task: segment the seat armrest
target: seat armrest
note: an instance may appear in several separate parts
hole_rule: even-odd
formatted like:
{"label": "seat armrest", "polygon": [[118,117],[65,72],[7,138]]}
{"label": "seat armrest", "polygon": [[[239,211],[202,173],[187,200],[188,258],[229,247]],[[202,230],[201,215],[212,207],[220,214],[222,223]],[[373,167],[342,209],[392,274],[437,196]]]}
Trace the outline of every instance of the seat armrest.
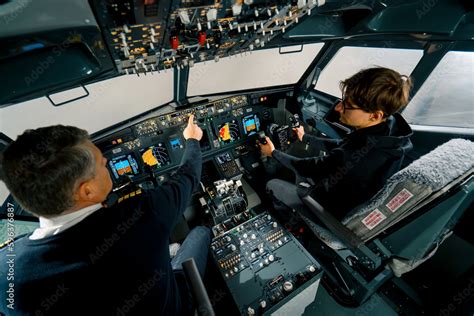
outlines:
{"label": "seat armrest", "polygon": [[194,259],[190,258],[182,263],[183,270],[190,286],[196,304],[197,314],[199,315],[214,316],[215,314],[214,310],[207,293],[196,265]]}
{"label": "seat armrest", "polygon": [[365,243],[361,239],[345,226],[321,205],[315,200],[311,196],[307,195],[302,198],[303,202],[322,223],[343,242],[347,245],[349,245],[354,248],[358,248]]}

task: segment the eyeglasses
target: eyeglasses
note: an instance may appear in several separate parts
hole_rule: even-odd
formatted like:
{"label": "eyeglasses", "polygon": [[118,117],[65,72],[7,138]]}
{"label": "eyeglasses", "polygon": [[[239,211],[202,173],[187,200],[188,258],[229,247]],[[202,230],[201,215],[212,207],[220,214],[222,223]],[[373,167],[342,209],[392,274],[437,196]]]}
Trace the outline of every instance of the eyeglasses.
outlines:
{"label": "eyeglasses", "polygon": [[[353,105],[351,105],[347,99],[348,98],[343,98],[341,101],[344,113],[347,110],[360,110],[367,113],[371,113],[373,112],[369,112],[359,107],[357,107]],[[384,113],[383,116],[384,118],[388,116]]]}
{"label": "eyeglasses", "polygon": [[361,108],[351,105],[347,99],[348,98],[343,98],[341,101],[343,108],[344,111],[349,110],[362,110]]}

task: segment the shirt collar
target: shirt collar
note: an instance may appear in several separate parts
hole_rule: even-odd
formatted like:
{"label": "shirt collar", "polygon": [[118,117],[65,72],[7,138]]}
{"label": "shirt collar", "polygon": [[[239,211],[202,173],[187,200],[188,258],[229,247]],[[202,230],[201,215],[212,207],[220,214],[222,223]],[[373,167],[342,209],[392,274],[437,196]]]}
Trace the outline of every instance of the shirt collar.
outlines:
{"label": "shirt collar", "polygon": [[55,235],[75,225],[96,211],[102,208],[102,204],[98,203],[81,209],[68,214],[58,216],[50,218],[39,217],[39,221],[40,227],[33,232],[29,239],[39,239],[47,237],[53,235]]}

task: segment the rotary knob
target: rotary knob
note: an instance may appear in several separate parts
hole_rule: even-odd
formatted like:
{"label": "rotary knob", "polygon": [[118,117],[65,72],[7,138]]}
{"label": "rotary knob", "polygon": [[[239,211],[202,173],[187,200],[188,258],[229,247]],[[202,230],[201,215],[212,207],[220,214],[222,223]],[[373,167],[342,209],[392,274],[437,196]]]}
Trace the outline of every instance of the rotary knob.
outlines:
{"label": "rotary knob", "polygon": [[231,250],[234,251],[236,251],[237,248],[236,247],[233,243],[231,246]]}
{"label": "rotary knob", "polygon": [[293,286],[292,282],[288,281],[285,281],[283,285],[283,290],[286,292],[291,292],[293,290]]}
{"label": "rotary knob", "polygon": [[308,270],[312,273],[314,273],[316,270],[314,266],[312,265],[310,266],[309,266]]}
{"label": "rotary knob", "polygon": [[278,224],[276,223],[278,222],[273,222],[272,224],[273,228],[276,228]]}
{"label": "rotary knob", "polygon": [[254,239],[252,240],[256,239],[256,235],[254,234],[252,234],[251,237],[251,239]]}
{"label": "rotary knob", "polygon": [[245,232],[243,235],[243,239],[244,237],[246,239],[248,236],[247,232],[246,234]]}
{"label": "rotary knob", "polygon": [[260,305],[261,308],[264,309],[266,308],[267,304],[265,300],[262,300],[259,305]]}
{"label": "rotary knob", "polygon": [[273,262],[275,258],[274,259],[274,255],[270,255],[268,258],[269,261],[272,262]]}
{"label": "rotary knob", "polygon": [[252,307],[248,307],[247,312],[249,316],[251,316],[255,315],[255,311]]}

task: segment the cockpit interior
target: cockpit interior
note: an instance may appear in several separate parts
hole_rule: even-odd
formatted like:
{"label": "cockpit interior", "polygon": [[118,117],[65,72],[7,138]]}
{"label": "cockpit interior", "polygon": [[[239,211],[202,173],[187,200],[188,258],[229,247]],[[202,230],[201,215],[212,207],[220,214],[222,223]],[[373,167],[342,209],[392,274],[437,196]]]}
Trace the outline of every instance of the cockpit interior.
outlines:
{"label": "cockpit interior", "polygon": [[[205,223],[213,230],[205,277],[190,276],[199,315],[474,315],[474,240],[472,236],[474,184],[474,7],[470,0],[384,0],[362,1],[338,0],[95,0],[45,1],[0,0],[0,151],[25,130],[54,124],[73,125],[87,130],[105,158],[114,186],[107,203],[121,203],[172,179],[181,162],[186,143],[183,133],[191,113],[204,134],[200,142],[203,163],[200,184],[177,227],[172,228],[170,244],[182,242],[192,228]],[[343,99],[339,83],[360,70],[373,66],[389,67],[414,79],[408,106],[400,112],[412,129],[413,150],[407,153],[399,169],[375,196],[340,221],[311,197],[302,200],[318,219],[317,223],[294,212],[277,211],[266,189],[267,181],[277,178],[295,182],[295,173],[261,154],[258,144],[269,137],[278,150],[300,158],[324,156],[354,130],[341,122],[335,108]],[[5,248],[19,236],[34,230],[39,222],[16,202],[0,181],[0,248]],[[314,145],[299,141],[294,130],[300,126],[319,141]],[[10,225],[11,211],[15,214],[15,229]],[[0,313],[6,304],[1,294]]]}

